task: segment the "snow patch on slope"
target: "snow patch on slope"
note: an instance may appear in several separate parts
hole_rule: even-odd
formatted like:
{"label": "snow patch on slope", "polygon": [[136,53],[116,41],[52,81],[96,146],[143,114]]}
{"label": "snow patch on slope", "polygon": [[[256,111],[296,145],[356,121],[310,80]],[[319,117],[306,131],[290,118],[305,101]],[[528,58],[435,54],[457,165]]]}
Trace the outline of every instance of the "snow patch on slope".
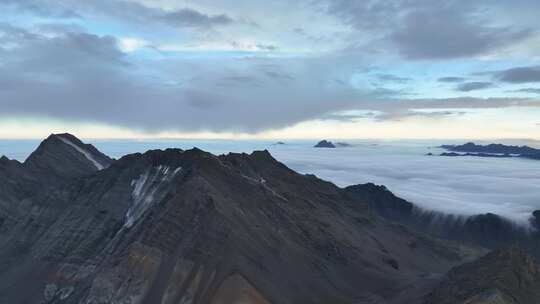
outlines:
{"label": "snow patch on slope", "polygon": [[153,202],[158,201],[161,197],[157,197],[161,189],[169,182],[183,169],[179,167],[173,170],[169,167],[160,165],[160,166],[150,168],[140,175],[136,180],[132,180],[131,185],[133,187],[132,196],[133,203],[126,213],[126,220],[124,226],[128,228],[132,227],[135,222],[149,209]]}
{"label": "snow patch on slope", "polygon": [[74,143],[67,139],[60,136],[57,137],[64,142],[72,147],[86,158],[99,170],[101,170],[105,168],[105,167],[94,158],[91,153],[83,149]]}

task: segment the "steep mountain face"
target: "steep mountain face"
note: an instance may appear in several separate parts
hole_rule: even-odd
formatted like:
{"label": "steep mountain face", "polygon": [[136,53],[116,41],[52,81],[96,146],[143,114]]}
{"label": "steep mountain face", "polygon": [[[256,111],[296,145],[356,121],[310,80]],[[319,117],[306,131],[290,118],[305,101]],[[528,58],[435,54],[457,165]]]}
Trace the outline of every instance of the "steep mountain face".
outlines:
{"label": "steep mountain face", "polygon": [[444,280],[426,297],[425,304],[533,304],[540,303],[540,270],[531,256],[514,247],[509,249],[492,252],[476,261],[459,266],[453,269],[446,275]]}
{"label": "steep mountain face", "polygon": [[24,163],[9,159],[3,155],[0,159],[0,233],[0,241],[7,236],[5,232],[15,226],[17,222],[28,216],[28,214],[36,210],[35,205],[45,200],[52,192],[61,190],[63,186],[71,182],[75,179],[90,175],[110,165],[112,160],[90,145],[85,144],[71,134],[53,134],[41,143],[36,151],[32,153]]}
{"label": "steep mountain face", "polygon": [[[448,269],[476,257],[481,251],[440,241],[410,231],[403,226],[386,221],[372,211],[367,202],[355,198],[347,191],[313,176],[298,174],[272,158],[267,151],[217,156],[195,149],[185,151],[174,149],[149,151],[143,154],[132,154],[110,163],[87,148],[93,159],[105,168],[100,171],[86,155],[68,154],[93,170],[52,191],[34,195],[30,212],[20,218],[0,239],[0,303],[209,303],[214,304],[247,303],[409,303],[418,302]],[[43,168],[40,158],[53,163],[51,152],[32,157],[32,168]],[[77,171],[73,169],[53,172],[62,180]],[[72,140],[81,150],[85,147]]]}
{"label": "steep mountain face", "polygon": [[382,217],[395,221],[405,220],[412,215],[414,206],[413,204],[403,199],[396,196],[384,186],[376,185],[372,183],[368,183],[366,184],[361,184],[349,186],[344,189],[353,199],[363,202],[369,205],[372,210]]}
{"label": "steep mountain face", "polygon": [[33,152],[24,163],[26,168],[39,174],[55,181],[79,177],[91,173],[101,170],[107,167],[112,163],[112,159],[100,152],[91,145],[83,143],[73,135],[65,133],[66,134],[54,134],[50,136],[40,144],[36,151]]}

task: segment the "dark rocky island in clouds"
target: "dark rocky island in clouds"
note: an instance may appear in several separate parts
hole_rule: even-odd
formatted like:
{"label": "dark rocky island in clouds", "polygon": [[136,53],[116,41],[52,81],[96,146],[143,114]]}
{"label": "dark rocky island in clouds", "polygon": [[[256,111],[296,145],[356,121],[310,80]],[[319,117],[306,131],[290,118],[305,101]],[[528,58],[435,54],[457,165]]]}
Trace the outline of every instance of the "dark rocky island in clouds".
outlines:
{"label": "dark rocky island in clouds", "polygon": [[540,149],[536,149],[528,146],[516,146],[500,144],[477,145],[477,144],[471,142],[461,145],[443,145],[440,147],[452,152],[446,152],[439,154],[442,156],[448,156],[452,157],[463,156],[492,157],[520,157],[540,160]]}
{"label": "dark rocky island in clouds", "polygon": [[[413,204],[397,197],[384,187],[370,184],[340,188],[315,176],[299,174],[277,161],[266,151],[218,156],[196,149],[187,150],[171,149],[132,154],[113,160],[68,134],[50,135],[24,163],[1,157],[0,165],[0,303],[208,303],[217,304],[254,303],[442,303],[438,299],[456,299],[453,303],[538,303],[538,269],[530,255],[539,256],[536,233],[527,234],[498,217],[472,218],[466,224],[450,221],[436,223],[429,214],[417,212]],[[531,243],[521,249],[504,249],[517,241]],[[448,286],[458,286],[463,293],[449,295]],[[511,256],[511,271],[499,268]],[[492,248],[499,250],[475,262]],[[482,276],[499,278],[477,282]],[[489,302],[494,293],[498,302]]]}
{"label": "dark rocky island in clouds", "polygon": [[344,142],[338,142],[334,144],[332,141],[324,140],[322,140],[313,146],[316,148],[335,148],[339,147],[342,148],[351,147],[352,145],[348,143]]}
{"label": "dark rocky island in clouds", "polygon": [[321,140],[315,145],[313,146],[316,148],[336,148],[336,146],[330,141],[325,140]]}

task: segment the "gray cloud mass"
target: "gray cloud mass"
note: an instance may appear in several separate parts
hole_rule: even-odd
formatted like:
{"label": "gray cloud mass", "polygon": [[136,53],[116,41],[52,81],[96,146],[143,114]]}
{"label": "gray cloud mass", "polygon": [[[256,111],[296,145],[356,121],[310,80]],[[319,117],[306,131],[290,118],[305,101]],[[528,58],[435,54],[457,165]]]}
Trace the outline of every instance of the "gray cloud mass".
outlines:
{"label": "gray cloud mass", "polygon": [[459,91],[464,92],[468,92],[472,91],[485,89],[490,88],[494,86],[494,84],[490,82],[464,82],[466,83],[461,83],[456,86],[456,90]]}
{"label": "gray cloud mass", "polygon": [[399,0],[377,1],[333,0],[326,3],[327,10],[361,31],[368,30],[376,33],[380,36],[384,37],[398,47],[400,54],[406,58],[414,60],[459,58],[489,53],[499,48],[513,45],[533,35],[534,31],[530,28],[496,25],[491,24],[490,20],[482,14],[485,10],[484,1],[467,1],[463,0],[447,1],[414,0],[404,1]]}
{"label": "gray cloud mass", "polygon": [[[255,132],[281,128],[312,119],[326,119],[338,111],[361,110],[378,112],[366,118],[381,120],[397,120],[410,116],[442,117],[452,115],[461,115],[462,111],[453,109],[520,107],[538,107],[540,103],[534,99],[516,98],[423,97],[417,94],[416,85],[431,76],[433,81],[452,84],[457,92],[465,93],[505,84],[540,82],[540,68],[536,65],[491,71],[492,82],[470,81],[463,77],[432,75],[416,68],[424,69],[424,60],[434,64],[434,69],[449,67],[435,63],[446,62],[450,65],[458,58],[474,59],[522,42],[536,33],[529,24],[497,22],[486,8],[487,0],[475,1],[390,0],[386,1],[320,0],[301,2],[300,7],[313,10],[298,20],[286,14],[287,20],[269,18],[266,24],[252,14],[263,7],[252,3],[230,7],[209,0],[192,7],[176,2],[161,6],[150,1],[108,0],[79,1],[71,0],[0,0],[0,15],[7,18],[0,25],[0,117],[28,116],[52,118],[67,121],[95,122],[150,131],[230,131]],[[320,35],[331,39],[307,39],[318,30],[305,22],[314,18],[331,19]],[[140,53],[121,46],[130,39],[142,45]],[[515,7],[532,8],[536,3],[519,0]],[[536,93],[536,88],[526,88],[512,91],[518,93]],[[387,62],[388,69],[376,69],[372,67]],[[342,41],[321,51],[329,41]],[[279,39],[287,32],[294,34],[294,38]],[[302,38],[318,45],[301,45]],[[447,71],[453,75],[468,75],[464,72]],[[433,109],[419,113],[418,109]],[[275,5],[288,3],[280,0]]]}
{"label": "gray cloud mass", "polygon": [[198,28],[205,29],[217,26],[230,24],[234,22],[233,18],[225,14],[210,15],[203,13],[191,8],[184,8],[173,10],[168,10],[147,6],[135,1],[123,0],[103,0],[81,1],[66,0],[62,1],[46,0],[26,0],[22,1],[10,0],[0,0],[0,7],[2,6],[14,8],[42,16],[52,17],[73,18],[88,18],[94,16],[108,16],[135,23],[142,26],[154,23],[159,23],[173,27],[186,28]]}
{"label": "gray cloud mass", "polygon": [[442,77],[437,79],[438,82],[447,83],[457,83],[466,81],[466,78],[462,77],[454,77],[451,76],[447,77]]}
{"label": "gray cloud mass", "polygon": [[499,80],[504,82],[513,83],[525,83],[540,82],[540,66],[531,66],[527,67],[518,67],[505,70],[501,71],[495,73],[495,77]]}

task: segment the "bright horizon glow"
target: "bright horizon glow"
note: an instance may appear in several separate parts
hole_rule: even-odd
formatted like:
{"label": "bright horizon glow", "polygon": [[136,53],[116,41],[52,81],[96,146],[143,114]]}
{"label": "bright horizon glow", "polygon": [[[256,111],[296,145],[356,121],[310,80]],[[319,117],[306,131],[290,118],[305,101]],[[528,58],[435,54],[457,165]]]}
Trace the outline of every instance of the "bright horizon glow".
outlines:
{"label": "bright horizon glow", "polygon": [[[400,121],[383,121],[361,120],[352,122],[320,120],[313,120],[299,123],[292,126],[277,130],[270,130],[252,134],[239,132],[212,132],[208,131],[190,132],[165,132],[153,133],[93,123],[66,123],[57,121],[24,119],[25,120],[13,119],[0,122],[0,138],[9,139],[41,139],[53,133],[71,133],[82,138],[95,139],[182,139],[270,139],[274,140],[287,139],[456,139],[521,139],[540,140],[540,126],[535,124],[535,119],[540,113],[539,109],[532,109],[524,115],[519,108],[515,109],[510,108],[501,113],[497,110],[481,110],[471,114],[472,118],[463,115],[451,118],[442,119],[425,117],[408,117],[406,122]],[[495,125],[489,123],[498,118],[513,115],[520,116],[519,123],[512,121],[503,121]]]}

